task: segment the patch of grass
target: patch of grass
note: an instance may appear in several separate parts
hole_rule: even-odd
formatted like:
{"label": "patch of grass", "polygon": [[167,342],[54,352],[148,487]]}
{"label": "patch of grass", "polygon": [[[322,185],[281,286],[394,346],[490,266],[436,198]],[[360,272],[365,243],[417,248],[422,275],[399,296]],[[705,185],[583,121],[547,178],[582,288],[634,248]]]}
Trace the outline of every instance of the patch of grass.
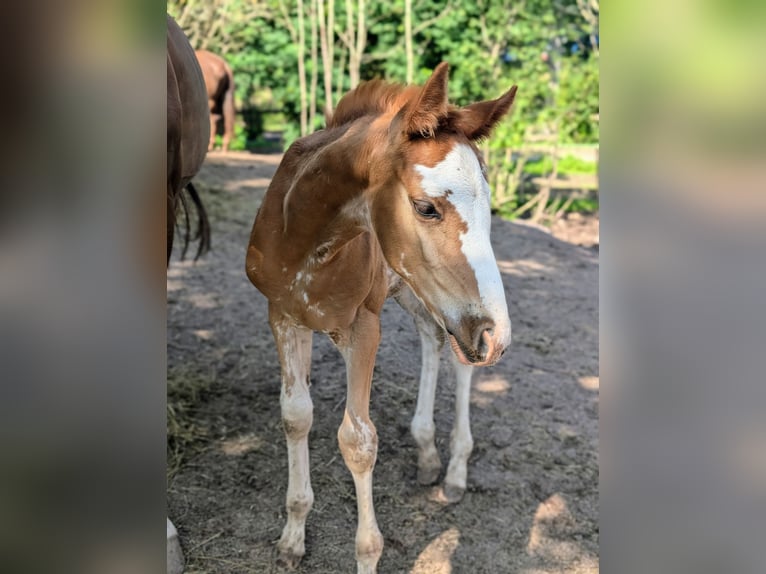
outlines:
{"label": "patch of grass", "polygon": [[[565,156],[558,161],[558,172],[562,175],[593,175],[597,174],[598,168],[598,164],[595,162],[586,161],[573,156]],[[524,172],[530,175],[539,176],[547,175],[552,171],[553,165],[552,159],[548,156],[533,161],[529,161],[524,167]]]}
{"label": "patch of grass", "polygon": [[598,196],[593,197],[579,198],[572,201],[565,211],[567,213],[575,213],[573,212],[588,214],[598,213],[599,209],[599,205]]}
{"label": "patch of grass", "polygon": [[205,376],[198,372],[191,372],[183,368],[174,368],[169,371],[167,377],[167,405],[166,410],[167,422],[167,479],[171,480],[181,467],[187,461],[194,455],[202,451],[210,437],[209,430],[196,417],[198,408],[212,388],[214,378]]}

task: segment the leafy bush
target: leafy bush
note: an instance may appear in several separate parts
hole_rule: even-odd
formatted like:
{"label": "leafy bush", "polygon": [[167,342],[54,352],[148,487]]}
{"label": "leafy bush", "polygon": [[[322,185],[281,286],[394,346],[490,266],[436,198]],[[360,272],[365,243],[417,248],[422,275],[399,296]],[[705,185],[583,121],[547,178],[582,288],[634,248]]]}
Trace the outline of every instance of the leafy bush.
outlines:
{"label": "leafy bush", "polygon": [[[498,97],[514,84],[519,86],[512,115],[497,127],[490,141],[483,146],[490,170],[490,184],[495,191],[494,206],[517,206],[526,176],[549,172],[549,160],[520,167],[516,158],[531,144],[598,144],[599,135],[598,3],[582,3],[575,0],[534,0],[522,3],[512,0],[421,0],[413,5],[414,83],[421,84],[440,61],[450,62],[450,100],[458,106]],[[224,55],[235,72],[237,107],[280,111],[285,147],[299,136],[300,100],[297,44],[293,41],[298,24],[295,0],[218,0],[214,3],[193,3],[188,0],[169,0],[168,11],[175,15],[185,13],[192,44]],[[404,6],[400,3],[366,0],[366,48],[359,65],[362,80],[379,77],[404,83],[407,66],[404,37]],[[304,61],[309,72],[315,67],[319,72],[316,97],[317,119],[313,129],[321,128],[325,98],[336,102],[338,94],[346,92],[350,84],[346,11],[350,5],[353,19],[357,17],[358,3],[335,2],[335,57],[332,65],[334,94],[324,94],[321,57],[312,62],[310,51],[313,4],[304,2],[305,44]],[[249,149],[266,143],[260,135],[265,127],[263,117],[252,115],[245,118],[246,134],[239,130],[232,149]],[[596,165],[580,165],[565,157],[558,166],[561,173],[594,173]]]}

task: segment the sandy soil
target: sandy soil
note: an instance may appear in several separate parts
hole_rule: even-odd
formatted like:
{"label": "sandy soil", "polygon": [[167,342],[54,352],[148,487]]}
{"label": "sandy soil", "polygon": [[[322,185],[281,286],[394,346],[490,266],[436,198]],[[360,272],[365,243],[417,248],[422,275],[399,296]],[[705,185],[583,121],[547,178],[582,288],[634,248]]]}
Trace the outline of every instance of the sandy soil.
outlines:
{"label": "sandy soil", "polygon": [[598,215],[574,213],[569,213],[554,223],[550,230],[553,236],[557,238],[574,244],[598,249],[599,245],[599,220]]}
{"label": "sandy soil", "polygon": [[[414,409],[419,371],[419,343],[412,320],[391,300],[384,307],[382,340],[374,375],[370,414],[379,432],[379,450],[374,482],[376,513],[386,543],[378,572],[426,574],[471,573],[598,573],[598,250],[570,244],[538,229],[494,219],[493,242],[505,285],[514,332],[511,351],[496,366],[477,371],[472,390],[472,428],[476,448],[469,462],[468,490],[462,502],[447,507],[434,500],[434,488],[419,486],[416,479],[416,450],[408,428]],[[196,263],[172,261],[168,274],[168,339],[169,449],[168,512],[179,530],[190,572],[228,573],[279,572],[274,563],[275,547],[285,519],[286,455],[279,411],[279,363],[266,318],[266,302],[244,275],[245,250],[253,217],[281,156],[244,154],[210,155],[198,179],[213,225],[213,251]],[[314,423],[310,438],[315,506],[307,521],[307,553],[298,572],[325,574],[355,571],[354,544],[356,513],[353,482],[337,449],[336,434],[343,412],[345,386],[343,361],[326,336],[314,337],[312,384]],[[436,404],[437,447],[446,462],[453,412],[454,384],[445,353]]]}

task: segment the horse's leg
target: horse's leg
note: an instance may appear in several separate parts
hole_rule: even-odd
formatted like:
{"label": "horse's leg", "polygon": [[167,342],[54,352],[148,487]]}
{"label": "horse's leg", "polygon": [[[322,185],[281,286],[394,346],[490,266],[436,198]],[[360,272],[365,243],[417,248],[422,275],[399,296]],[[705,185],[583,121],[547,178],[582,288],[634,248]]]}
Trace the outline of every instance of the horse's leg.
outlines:
{"label": "horse's leg", "polygon": [[353,477],[356,491],[358,511],[358,524],[356,536],[356,553],[358,574],[374,574],[383,548],[383,539],[378,528],[373,505],[372,488],[372,475],[377,453],[377,435],[375,427],[369,417],[370,390],[375,357],[380,340],[380,325],[378,315],[361,307],[347,336],[336,337],[336,342],[345,360],[347,369],[347,400],[343,420],[338,432],[339,446],[345,462]]}
{"label": "horse's leg", "polygon": [[213,151],[215,145],[215,141],[217,130],[217,125],[218,115],[213,113],[211,107],[210,118],[210,137],[208,151]]}
{"label": "horse's leg", "polygon": [[416,410],[411,423],[411,433],[418,446],[418,482],[423,485],[433,484],[437,481],[441,468],[441,461],[435,445],[435,427],[433,417],[435,394],[437,383],[441,350],[444,344],[444,333],[428,313],[422,303],[417,299],[409,288],[404,288],[396,296],[397,302],[413,316],[421,341],[422,364]]}
{"label": "horse's leg", "polygon": [[421,315],[415,315],[415,321],[421,340],[422,364],[416,410],[411,423],[411,432],[418,446],[418,482],[423,485],[433,484],[437,481],[441,468],[441,461],[435,445],[435,427],[433,417],[435,394],[437,383],[441,350],[444,343],[444,337],[441,329],[434,321]]}
{"label": "horse's leg", "polygon": [[470,428],[469,414],[471,383],[473,371],[473,366],[461,364],[454,353],[450,353],[452,363],[456,377],[456,387],[455,400],[456,414],[455,423],[451,436],[451,455],[444,483],[444,495],[449,502],[457,502],[462,498],[466,488],[467,478],[467,463],[473,448],[473,441]]}
{"label": "horse's leg", "polygon": [[223,152],[228,152],[230,143],[234,136],[235,109],[234,102],[234,88],[233,77],[229,71],[229,85],[223,99],[222,112],[224,127],[222,146]]}
{"label": "horse's leg", "polygon": [[313,420],[313,407],[309,390],[309,376],[311,357],[312,331],[303,327],[296,326],[279,317],[269,317],[280,358],[282,383],[280,401],[283,424],[287,441],[289,475],[286,500],[287,520],[278,545],[280,563],[291,568],[296,567],[305,553],[305,522],[314,500],[310,479],[308,436]]}

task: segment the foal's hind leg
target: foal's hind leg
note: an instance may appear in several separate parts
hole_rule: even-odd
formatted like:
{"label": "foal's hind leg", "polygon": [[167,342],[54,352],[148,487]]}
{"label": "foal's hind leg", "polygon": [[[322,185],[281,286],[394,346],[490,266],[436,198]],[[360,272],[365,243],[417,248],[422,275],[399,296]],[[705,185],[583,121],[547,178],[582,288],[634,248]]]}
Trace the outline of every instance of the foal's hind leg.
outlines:
{"label": "foal's hind leg", "polygon": [[471,432],[469,415],[471,383],[473,371],[473,367],[459,362],[454,353],[450,353],[452,363],[456,377],[455,406],[456,410],[455,423],[451,435],[451,442],[450,446],[451,454],[443,489],[446,499],[450,502],[456,502],[462,499],[467,483],[467,463],[473,448],[473,441]]}
{"label": "foal's hind leg", "polygon": [[313,420],[313,407],[309,390],[309,376],[311,356],[312,331],[303,327],[298,327],[279,317],[270,317],[270,322],[277,345],[280,359],[282,384],[280,400],[283,424],[287,443],[289,476],[286,501],[287,521],[278,544],[279,562],[291,568],[297,566],[305,552],[305,526],[306,518],[312,506],[314,498],[310,480],[308,436]]}

